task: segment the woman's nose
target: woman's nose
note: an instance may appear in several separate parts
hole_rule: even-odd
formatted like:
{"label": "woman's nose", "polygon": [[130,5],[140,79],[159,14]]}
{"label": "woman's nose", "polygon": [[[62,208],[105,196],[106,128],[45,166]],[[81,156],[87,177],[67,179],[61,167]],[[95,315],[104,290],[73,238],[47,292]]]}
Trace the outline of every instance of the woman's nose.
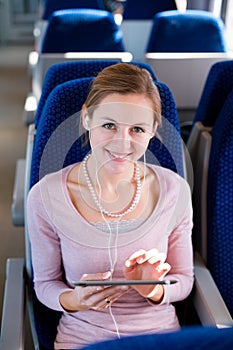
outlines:
{"label": "woman's nose", "polygon": [[116,140],[118,145],[123,146],[125,148],[129,148],[131,145],[131,139],[129,127],[125,126],[121,127],[119,127],[116,134],[115,135],[115,140]]}
{"label": "woman's nose", "polygon": [[118,138],[121,138],[123,140],[130,140],[130,131],[128,126],[120,126],[118,129],[117,135],[118,133]]}

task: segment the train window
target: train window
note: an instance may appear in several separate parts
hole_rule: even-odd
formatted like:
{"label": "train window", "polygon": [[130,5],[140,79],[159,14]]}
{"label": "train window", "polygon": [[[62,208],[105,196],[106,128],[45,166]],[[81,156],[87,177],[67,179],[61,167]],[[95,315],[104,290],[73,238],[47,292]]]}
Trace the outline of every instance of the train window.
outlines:
{"label": "train window", "polygon": [[226,32],[226,37],[228,48],[228,49],[233,51],[233,39],[232,41],[233,35],[233,20],[232,22],[233,16],[233,0],[228,0],[226,4],[225,20]]}

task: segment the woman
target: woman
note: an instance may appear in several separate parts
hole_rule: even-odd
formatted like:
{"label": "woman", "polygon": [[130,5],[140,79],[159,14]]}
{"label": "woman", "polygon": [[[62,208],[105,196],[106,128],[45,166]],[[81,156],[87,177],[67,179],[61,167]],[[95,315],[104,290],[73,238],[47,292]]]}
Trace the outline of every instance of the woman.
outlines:
{"label": "woman", "polygon": [[[32,188],[28,197],[28,226],[32,249],[35,290],[40,301],[52,309],[63,311],[54,345],[55,349],[77,349],[91,343],[116,337],[173,330],[179,329],[179,323],[172,303],[186,298],[192,289],[193,281],[193,266],[191,237],[192,223],[192,212],[190,190],[185,180],[170,170],[158,166],[146,164],[145,155],[150,139],[154,137],[158,126],[161,122],[161,104],[158,90],[147,71],[130,64],[119,63],[106,68],[97,75],[81,112],[82,124],[89,134],[91,151],[82,162],[71,165],[55,173],[47,175]],[[175,280],[176,284],[100,286],[76,286],[77,281],[98,280],[105,281],[121,279],[125,280],[164,280],[165,276],[167,281]]]}

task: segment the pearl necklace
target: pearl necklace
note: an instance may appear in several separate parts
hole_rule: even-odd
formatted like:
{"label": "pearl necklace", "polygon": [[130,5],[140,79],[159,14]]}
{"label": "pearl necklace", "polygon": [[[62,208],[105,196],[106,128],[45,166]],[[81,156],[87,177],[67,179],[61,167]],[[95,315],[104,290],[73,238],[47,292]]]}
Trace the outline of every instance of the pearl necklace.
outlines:
{"label": "pearl necklace", "polygon": [[108,211],[102,207],[93,187],[87,169],[87,161],[90,155],[88,155],[84,158],[83,162],[83,166],[84,176],[88,186],[88,188],[97,207],[99,208],[100,212],[110,217],[117,218],[121,218],[123,217],[134,210],[140,200],[141,192],[140,169],[138,164],[136,161],[135,168],[136,187],[136,191],[130,207],[123,212],[117,213],[113,213]]}

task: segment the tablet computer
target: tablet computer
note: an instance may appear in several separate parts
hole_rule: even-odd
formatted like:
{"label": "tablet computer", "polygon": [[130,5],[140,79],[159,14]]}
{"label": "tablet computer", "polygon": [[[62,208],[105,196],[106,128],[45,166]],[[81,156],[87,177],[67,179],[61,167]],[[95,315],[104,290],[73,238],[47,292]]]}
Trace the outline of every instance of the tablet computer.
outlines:
{"label": "tablet computer", "polygon": [[173,284],[177,282],[176,280],[129,280],[82,280],[80,281],[75,281],[72,283],[76,286],[85,286],[83,287],[90,286],[108,286],[133,285],[155,285],[159,284],[162,285],[166,285]]}

